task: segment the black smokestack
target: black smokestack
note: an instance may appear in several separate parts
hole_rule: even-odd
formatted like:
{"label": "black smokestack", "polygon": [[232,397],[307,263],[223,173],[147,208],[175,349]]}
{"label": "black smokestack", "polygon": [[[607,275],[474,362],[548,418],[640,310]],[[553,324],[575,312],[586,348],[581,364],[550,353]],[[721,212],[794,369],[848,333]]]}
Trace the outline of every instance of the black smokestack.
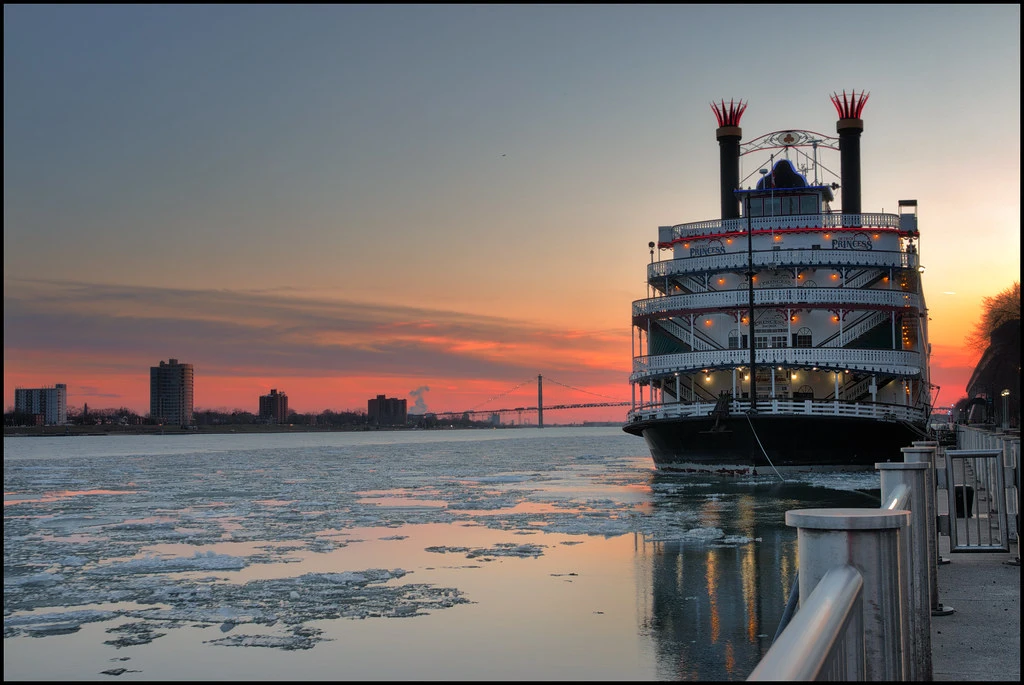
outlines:
{"label": "black smokestack", "polygon": [[863,128],[861,113],[869,96],[862,91],[859,95],[853,90],[849,96],[843,91],[842,95],[833,94],[831,98],[839,117],[837,124],[841,162],[842,210],[843,214],[861,214],[860,138]]}
{"label": "black smokestack", "polygon": [[740,218],[739,201],[734,192],[739,188],[739,162],[742,131],[738,125],[747,105],[741,101],[735,102],[731,99],[727,106],[723,99],[720,103],[711,104],[719,125],[716,134],[720,148],[720,176],[721,216],[722,220]]}

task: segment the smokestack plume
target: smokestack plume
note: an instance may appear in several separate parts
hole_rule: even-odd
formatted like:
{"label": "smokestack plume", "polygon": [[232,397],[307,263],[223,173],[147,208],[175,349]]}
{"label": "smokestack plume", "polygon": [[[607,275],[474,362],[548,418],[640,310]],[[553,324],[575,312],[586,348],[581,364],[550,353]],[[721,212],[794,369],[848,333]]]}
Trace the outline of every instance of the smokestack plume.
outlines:
{"label": "smokestack plume", "polygon": [[842,210],[844,214],[861,214],[860,138],[863,128],[861,114],[869,96],[863,90],[859,95],[853,90],[848,96],[844,90],[841,96],[833,93],[831,100],[835,107],[838,115],[837,128],[841,161]]}
{"label": "smokestack plume", "polygon": [[408,414],[427,414],[427,406],[424,399],[424,393],[430,390],[429,386],[421,386],[409,392],[409,395],[415,397],[415,402],[413,407],[409,409]]}
{"label": "smokestack plume", "polygon": [[739,186],[739,162],[742,131],[739,124],[747,105],[741,100],[737,102],[731,99],[727,106],[723,99],[718,103],[710,103],[719,125],[716,134],[720,148],[720,181],[721,215],[722,220],[740,218],[739,201],[734,192]]}

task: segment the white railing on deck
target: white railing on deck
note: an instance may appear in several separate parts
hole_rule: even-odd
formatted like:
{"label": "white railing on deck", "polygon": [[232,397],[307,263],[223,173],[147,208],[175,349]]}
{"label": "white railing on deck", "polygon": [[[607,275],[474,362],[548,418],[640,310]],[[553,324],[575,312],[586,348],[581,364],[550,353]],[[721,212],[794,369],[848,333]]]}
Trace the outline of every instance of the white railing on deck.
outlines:
{"label": "white railing on deck", "polygon": [[[872,213],[862,214],[845,214],[828,213],[824,214],[794,215],[782,215],[763,217],[750,217],[749,227],[754,231],[790,228],[806,228],[837,229],[845,228],[868,229],[899,229],[899,216],[895,214]],[[687,239],[697,239],[703,236],[712,236],[725,233],[745,233],[748,229],[748,218],[721,219],[659,227],[659,242],[664,243]]]}
{"label": "white railing on deck", "polygon": [[[855,309],[863,307],[908,308],[919,309],[921,304],[920,297],[915,293],[898,290],[852,289],[821,287],[788,288],[754,288],[754,305],[762,307],[825,307]],[[745,289],[657,297],[634,301],[632,305],[633,318],[676,312],[705,311],[735,308],[741,309],[749,307],[749,291]]]}
{"label": "white railing on deck", "polygon": [[[754,267],[830,266],[864,266],[882,268],[913,269],[919,265],[918,254],[896,251],[876,251],[797,248],[753,252],[751,260]],[[648,265],[648,280],[683,274],[732,270],[743,268],[748,265],[748,256],[745,250],[723,254],[656,261]]]}
{"label": "white railing on deck", "polygon": [[[806,348],[779,347],[755,349],[755,364],[760,365],[785,365],[805,367],[816,367],[828,370],[866,371],[911,376],[920,373],[921,355],[916,351],[845,348]],[[633,371],[629,379],[631,383],[657,376],[664,376],[710,368],[725,368],[746,366],[750,360],[750,349],[725,349],[720,350],[633,357]]]}
{"label": "white railing on deck", "polygon": [[[758,415],[772,415],[833,416],[839,417],[864,418],[898,421],[923,422],[927,417],[927,409],[882,403],[803,399],[805,400],[775,399],[766,400],[758,399],[757,404]],[[628,422],[634,422],[651,420],[700,417],[709,416],[716,406],[716,402],[698,402],[694,403],[652,403],[639,405],[628,413]],[[729,410],[731,414],[741,415],[749,409],[749,401],[733,399],[730,403]]]}

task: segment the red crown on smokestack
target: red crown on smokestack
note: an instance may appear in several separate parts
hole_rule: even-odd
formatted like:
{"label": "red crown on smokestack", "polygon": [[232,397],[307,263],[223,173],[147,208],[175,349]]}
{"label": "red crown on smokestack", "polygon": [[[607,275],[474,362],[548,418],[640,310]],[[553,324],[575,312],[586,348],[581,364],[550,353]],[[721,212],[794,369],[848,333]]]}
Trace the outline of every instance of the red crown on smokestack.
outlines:
{"label": "red crown on smokestack", "polygon": [[732,98],[727,106],[723,99],[720,103],[711,102],[711,106],[717,119],[719,127],[739,127],[741,118],[747,106],[742,100],[735,102]]}
{"label": "red crown on smokestack", "polygon": [[870,95],[862,91],[859,95],[853,90],[848,97],[844,90],[841,96],[834,93],[830,98],[835,107],[840,119],[860,119],[862,111]]}

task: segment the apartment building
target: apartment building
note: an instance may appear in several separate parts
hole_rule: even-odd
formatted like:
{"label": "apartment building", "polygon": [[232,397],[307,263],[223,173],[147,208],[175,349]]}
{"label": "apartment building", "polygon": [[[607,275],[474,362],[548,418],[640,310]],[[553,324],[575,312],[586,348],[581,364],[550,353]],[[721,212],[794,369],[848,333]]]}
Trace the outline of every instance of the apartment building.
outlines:
{"label": "apartment building", "polygon": [[64,425],[67,421],[67,393],[66,384],[57,384],[53,386],[35,389],[15,388],[15,411],[19,413],[31,414],[37,417],[37,421],[47,425]]}
{"label": "apartment building", "polygon": [[271,389],[270,394],[259,396],[259,416],[260,420],[268,423],[277,423],[279,424],[287,422],[288,414],[288,400],[287,395],[283,392],[278,393],[277,389]]}
{"label": "apartment building", "polygon": [[177,359],[171,358],[168,362],[160,361],[159,366],[150,367],[150,417],[160,423],[185,426],[191,424],[193,420],[194,396],[194,370],[191,364],[179,363]]}
{"label": "apartment building", "polygon": [[387,398],[383,395],[379,395],[374,399],[368,400],[368,419],[371,424],[382,425],[405,425],[407,421],[407,399]]}

